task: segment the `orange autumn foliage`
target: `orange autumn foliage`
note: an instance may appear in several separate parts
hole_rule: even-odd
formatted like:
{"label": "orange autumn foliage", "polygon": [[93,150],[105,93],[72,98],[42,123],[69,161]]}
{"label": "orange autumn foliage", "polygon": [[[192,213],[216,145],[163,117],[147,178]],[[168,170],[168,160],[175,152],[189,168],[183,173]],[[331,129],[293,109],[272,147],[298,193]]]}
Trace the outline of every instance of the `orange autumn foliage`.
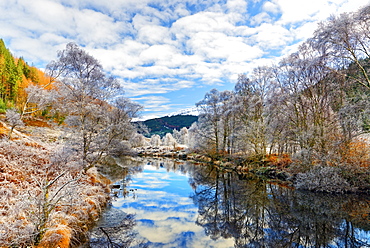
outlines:
{"label": "orange autumn foliage", "polygon": [[66,248],[70,247],[70,243],[72,235],[71,229],[68,226],[64,225],[56,225],[45,232],[42,242],[38,245],[37,244],[36,248],[52,248],[57,247],[62,248]]}
{"label": "orange autumn foliage", "polygon": [[[21,81],[19,82],[17,96],[16,105],[21,105],[25,102],[27,98],[27,94],[25,89],[31,85],[37,85],[49,90],[53,88],[53,85],[51,84],[52,80],[49,76],[47,76],[44,72],[37,68],[32,66],[28,66],[27,64],[23,65],[28,68],[29,72],[27,76],[27,77],[23,73]],[[18,63],[19,59],[15,59],[16,63]]]}
{"label": "orange autumn foliage", "polygon": [[50,127],[50,126],[46,121],[38,119],[26,119],[22,121],[24,122],[26,126],[41,127]]}
{"label": "orange autumn foliage", "polygon": [[266,157],[265,161],[270,165],[282,169],[280,168],[285,168],[289,166],[292,162],[292,160],[289,154],[267,154]]}
{"label": "orange autumn foliage", "polygon": [[363,139],[359,139],[349,143],[348,145],[344,145],[341,147],[342,155],[342,161],[340,162],[350,165],[355,165],[364,168],[369,168],[370,166],[370,145]]}

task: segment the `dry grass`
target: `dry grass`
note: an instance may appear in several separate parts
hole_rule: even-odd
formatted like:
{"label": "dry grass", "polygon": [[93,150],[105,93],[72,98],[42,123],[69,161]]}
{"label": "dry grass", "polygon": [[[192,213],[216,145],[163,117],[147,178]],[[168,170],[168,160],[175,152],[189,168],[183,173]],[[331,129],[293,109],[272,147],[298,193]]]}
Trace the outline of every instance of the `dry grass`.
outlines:
{"label": "dry grass", "polygon": [[4,138],[8,136],[9,131],[8,128],[6,128],[0,121],[0,138]]}
{"label": "dry grass", "polygon": [[33,118],[34,119],[25,119],[24,122],[26,126],[39,127],[50,127],[50,126],[47,121],[41,119],[37,119]]}
{"label": "dry grass", "polygon": [[[109,189],[107,185],[108,181],[98,175],[93,169],[85,174],[59,164],[52,164],[50,157],[53,150],[52,146],[47,148],[21,141],[10,141],[2,139],[0,143],[0,247],[11,247],[15,246],[26,247],[77,247],[87,240],[86,233],[91,225],[97,220],[107,201]],[[64,172],[66,168],[70,170],[57,180],[50,188],[47,196],[50,203],[55,204],[55,208],[51,208],[45,227],[45,231],[39,244],[35,244],[35,239],[38,233],[37,229],[42,215],[42,208],[45,204],[43,187]],[[55,195],[60,200],[56,202],[51,197]]]}

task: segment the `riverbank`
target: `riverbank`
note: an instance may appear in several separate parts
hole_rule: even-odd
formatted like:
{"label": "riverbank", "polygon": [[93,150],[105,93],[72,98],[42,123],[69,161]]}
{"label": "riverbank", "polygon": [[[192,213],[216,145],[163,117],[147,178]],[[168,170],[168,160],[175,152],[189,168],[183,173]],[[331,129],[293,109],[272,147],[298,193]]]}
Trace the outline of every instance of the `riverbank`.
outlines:
{"label": "riverbank", "polygon": [[0,247],[58,247],[62,248],[77,247],[88,241],[88,231],[96,223],[109,200],[109,180],[103,177],[93,168],[83,173],[74,164],[72,157],[66,156],[58,143],[59,131],[54,128],[26,126],[13,132],[11,141],[7,136],[9,129],[6,123],[0,122],[0,129],[1,137],[0,142]]}
{"label": "riverbank", "polygon": [[[300,246],[305,247],[326,247],[334,244],[335,248],[348,246],[353,247],[367,246],[370,235],[368,230],[370,202],[369,196],[355,194],[347,195],[324,194],[300,191],[261,179],[252,174],[239,174],[222,167],[218,168],[210,163],[196,165],[190,162],[169,158],[136,157],[113,159],[118,163],[104,166],[105,174],[113,181],[118,194],[112,203],[113,208],[108,207],[92,238],[90,245],[95,248],[110,247],[235,247],[255,245],[275,248],[278,243],[282,247]],[[258,233],[258,237],[252,236],[245,237],[246,233]]]}
{"label": "riverbank", "polygon": [[286,154],[274,154],[251,156],[237,156],[213,154],[213,155],[190,152],[184,147],[179,147],[175,148],[169,147],[145,147],[135,148],[138,155],[145,157],[164,157],[191,161],[197,163],[209,163],[223,170],[234,171],[240,174],[251,173],[265,180],[273,181],[302,190],[330,193],[361,193],[370,194],[370,171],[368,170],[370,162],[368,151],[369,147],[367,140],[363,141],[361,139],[353,143],[356,147],[349,147],[348,154],[344,154],[332,161],[328,160],[320,161],[321,157],[311,162],[304,160],[305,154],[301,152],[296,154],[294,158]]}

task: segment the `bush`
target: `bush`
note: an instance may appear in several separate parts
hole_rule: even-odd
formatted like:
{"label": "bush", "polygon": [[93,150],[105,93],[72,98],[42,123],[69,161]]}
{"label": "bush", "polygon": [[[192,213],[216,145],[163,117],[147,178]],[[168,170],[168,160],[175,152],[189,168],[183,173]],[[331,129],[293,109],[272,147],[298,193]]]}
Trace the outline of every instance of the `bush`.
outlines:
{"label": "bush", "polygon": [[316,166],[309,171],[304,173],[300,173],[296,176],[295,185],[297,189],[314,191],[319,192],[338,193],[353,192],[357,189],[350,185],[340,174],[340,168],[330,167]]}

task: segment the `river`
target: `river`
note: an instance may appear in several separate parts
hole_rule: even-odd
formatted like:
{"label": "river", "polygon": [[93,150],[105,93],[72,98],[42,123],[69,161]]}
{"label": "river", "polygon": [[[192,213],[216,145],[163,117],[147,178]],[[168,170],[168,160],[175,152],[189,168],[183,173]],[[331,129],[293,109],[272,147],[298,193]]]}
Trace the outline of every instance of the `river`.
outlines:
{"label": "river", "polygon": [[239,175],[233,172],[226,172],[211,166],[161,159],[144,159],[139,161],[116,159],[110,165],[100,168],[100,172],[115,182],[112,190],[115,199],[91,237],[91,247],[218,247],[222,248],[233,247],[318,247],[370,247],[370,197],[355,195],[331,195],[297,191],[293,189],[266,182],[251,175]]}

